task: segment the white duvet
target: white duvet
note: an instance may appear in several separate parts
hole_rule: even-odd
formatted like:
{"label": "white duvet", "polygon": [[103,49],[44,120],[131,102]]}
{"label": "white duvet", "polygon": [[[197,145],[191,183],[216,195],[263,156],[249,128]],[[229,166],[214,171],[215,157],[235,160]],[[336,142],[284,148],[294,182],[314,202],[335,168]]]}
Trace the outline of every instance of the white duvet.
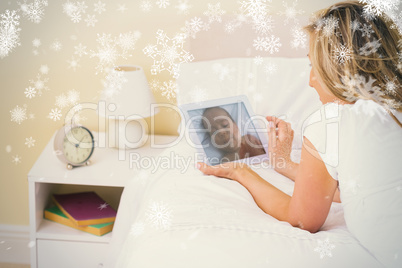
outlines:
{"label": "white duvet", "polygon": [[[193,164],[186,170],[180,168],[162,167],[154,174],[143,171],[125,187],[113,232],[108,267],[203,267],[351,267],[381,267],[377,260],[356,240],[346,228],[341,204],[333,203],[327,219],[320,231],[314,234],[291,226],[287,223],[279,221],[264,213],[256,204],[247,190],[236,182],[212,176],[205,176],[195,169]],[[293,182],[267,167],[257,166],[253,169],[265,179],[291,196],[293,189]],[[195,151],[187,145],[185,140],[176,146],[168,149],[161,157],[167,157],[173,153],[185,159],[193,158]]]}

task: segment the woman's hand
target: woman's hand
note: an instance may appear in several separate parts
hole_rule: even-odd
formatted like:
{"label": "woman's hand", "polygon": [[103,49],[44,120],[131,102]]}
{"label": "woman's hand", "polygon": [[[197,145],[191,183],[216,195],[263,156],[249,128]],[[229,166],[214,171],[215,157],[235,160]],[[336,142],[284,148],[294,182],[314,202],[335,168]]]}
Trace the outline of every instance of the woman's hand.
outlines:
{"label": "woman's hand", "polygon": [[296,164],[291,161],[292,141],[293,143],[294,132],[292,128],[291,129],[291,124],[280,119],[272,116],[266,116],[267,120],[269,121],[268,134],[268,147],[270,159],[270,163],[276,171],[285,175],[292,179],[294,174],[283,174],[293,169],[294,169]]}
{"label": "woman's hand", "polygon": [[201,162],[199,162],[198,164],[197,162],[198,169],[206,175],[212,175],[237,181],[242,177],[242,173],[244,173],[249,170],[251,170],[247,164],[239,162],[229,162],[218,165],[212,166],[206,164]]}

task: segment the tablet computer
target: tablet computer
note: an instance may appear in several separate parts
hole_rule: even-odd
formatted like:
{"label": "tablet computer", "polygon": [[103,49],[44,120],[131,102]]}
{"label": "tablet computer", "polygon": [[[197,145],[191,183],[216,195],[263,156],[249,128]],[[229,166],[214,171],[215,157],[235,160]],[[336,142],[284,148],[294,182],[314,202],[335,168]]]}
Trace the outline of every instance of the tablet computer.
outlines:
{"label": "tablet computer", "polygon": [[202,158],[198,157],[197,161],[202,161],[211,165],[216,165],[221,163],[234,161],[245,162],[250,165],[257,164],[268,159],[268,144],[266,122],[264,117],[254,115],[248,99],[245,95],[231,97],[211,100],[195,103],[185,104],[180,106],[185,125],[186,133],[186,137],[193,147],[197,148],[199,153]]}

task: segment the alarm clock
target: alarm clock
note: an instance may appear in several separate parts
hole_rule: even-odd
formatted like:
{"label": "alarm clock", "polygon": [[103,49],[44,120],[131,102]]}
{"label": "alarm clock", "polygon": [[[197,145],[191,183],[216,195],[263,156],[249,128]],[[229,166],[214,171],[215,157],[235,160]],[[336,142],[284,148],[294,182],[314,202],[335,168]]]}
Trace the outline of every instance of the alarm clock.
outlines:
{"label": "alarm clock", "polygon": [[68,169],[72,169],[74,167],[82,166],[90,164],[89,160],[93,153],[94,149],[94,140],[93,135],[90,130],[83,126],[79,125],[65,125],[58,131],[54,139],[54,149],[58,158],[64,163],[66,164]]}

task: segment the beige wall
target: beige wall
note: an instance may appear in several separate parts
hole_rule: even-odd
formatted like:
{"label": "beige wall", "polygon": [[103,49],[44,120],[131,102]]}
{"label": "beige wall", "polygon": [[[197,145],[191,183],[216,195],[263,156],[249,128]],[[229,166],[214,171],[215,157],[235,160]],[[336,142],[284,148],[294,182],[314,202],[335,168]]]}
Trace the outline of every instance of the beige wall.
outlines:
{"label": "beige wall", "polygon": [[[87,27],[84,21],[74,24],[63,11],[62,4],[68,1],[49,0],[49,6],[44,9],[45,14],[43,20],[37,24],[21,18],[20,46],[16,48],[7,56],[0,60],[0,119],[3,126],[0,143],[0,224],[29,225],[28,208],[28,191],[27,174],[37,158],[55,131],[61,127],[63,120],[55,122],[46,117],[55,106],[55,97],[74,89],[80,92],[80,102],[97,102],[102,85],[101,81],[105,74],[96,74],[95,68],[98,60],[87,55],[80,58],[76,55],[80,65],[75,71],[67,66],[74,53],[74,47],[80,43],[84,44],[88,50],[97,50],[96,34],[109,33],[115,36],[130,31],[140,31],[142,35],[132,52],[132,56],[126,59],[119,58],[115,64],[135,64],[143,66],[149,82],[156,78],[163,82],[173,78],[165,71],[156,76],[150,74],[152,59],[145,56],[142,50],[147,44],[156,44],[155,32],[161,28],[171,37],[181,29],[185,20],[198,16],[205,20],[203,13],[207,8],[207,3],[215,3],[219,1],[188,1],[192,7],[188,15],[179,15],[175,7],[180,1],[171,0],[171,5],[166,9],[159,9],[152,0],[153,6],[151,12],[145,13],[139,9],[139,1],[101,1],[106,3],[106,11],[100,15],[96,13],[97,22],[94,27]],[[36,80],[41,65],[48,65],[49,74],[41,76],[49,79],[46,83],[49,90],[31,99],[25,98],[24,91],[30,84],[30,80]],[[155,117],[156,124],[153,133],[175,135],[179,121],[163,110]],[[17,105],[22,107],[26,104],[28,114],[33,113],[36,118],[24,120],[20,125],[10,120],[10,111]],[[330,0],[318,1],[300,0],[295,8],[304,10],[306,14],[335,2]],[[88,120],[81,122],[93,130],[97,130],[97,118],[94,112],[87,111],[84,115]],[[239,8],[236,0],[220,0],[221,6],[230,15]],[[19,8],[17,1],[0,1],[0,14],[4,13],[6,9],[15,10]],[[270,10],[273,14],[284,10],[282,1],[273,0]],[[164,97],[158,92],[154,92],[158,102],[175,103],[175,100]],[[62,44],[61,50],[57,52],[49,47],[57,38]],[[37,37],[42,43],[37,49],[37,55],[34,55],[32,41]],[[30,137],[36,140],[35,146],[30,148],[25,145],[25,139]],[[86,0],[88,14],[93,14],[93,1]],[[117,11],[118,4],[125,4],[127,10],[123,13]],[[16,155],[21,156],[21,163],[14,164],[11,158]],[[289,7],[296,1],[287,1]],[[68,110],[64,107],[63,114]],[[34,0],[28,0],[28,4]]]}

